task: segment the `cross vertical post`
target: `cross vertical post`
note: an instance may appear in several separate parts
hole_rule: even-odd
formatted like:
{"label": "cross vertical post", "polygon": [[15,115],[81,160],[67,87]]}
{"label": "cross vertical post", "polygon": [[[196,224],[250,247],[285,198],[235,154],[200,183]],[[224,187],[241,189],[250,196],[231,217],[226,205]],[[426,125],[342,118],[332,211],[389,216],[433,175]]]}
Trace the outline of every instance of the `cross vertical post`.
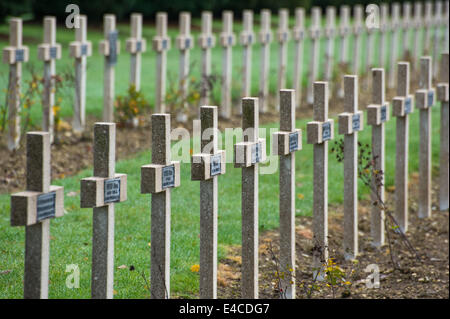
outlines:
{"label": "cross vertical post", "polygon": [[397,117],[396,124],[396,153],[395,176],[395,218],[402,232],[406,232],[408,228],[408,179],[409,145],[409,115],[413,110],[413,105],[414,101],[413,96],[409,94],[410,80],[410,67],[409,62],[397,62],[397,95],[393,100],[393,116]]}
{"label": "cross vertical post", "polygon": [[259,34],[259,42],[261,43],[261,47],[260,70],[261,70],[259,86],[259,100],[260,106],[259,111],[262,113],[266,113],[268,110],[269,80],[270,58],[270,43],[272,42],[271,21],[271,11],[267,9],[262,9],[260,15],[261,13],[261,26]]}
{"label": "cross vertical post", "polygon": [[22,19],[16,18],[11,18],[9,21],[9,46],[6,46],[3,50],[3,62],[9,65],[9,74],[7,100],[8,110],[8,148],[10,151],[18,149],[21,135],[20,119],[21,99],[22,64],[22,63],[28,61],[29,55],[28,47],[22,45]]}
{"label": "cross vertical post", "polygon": [[201,33],[198,39],[198,43],[202,51],[202,62],[201,66],[202,82],[200,105],[208,105],[211,91],[211,88],[209,84],[209,79],[211,75],[211,50],[215,45],[216,38],[212,33],[212,12],[206,11],[202,11],[202,28]]}
{"label": "cross vertical post", "polygon": [[232,48],[235,44],[236,40],[233,31],[233,11],[223,11],[222,16],[222,31],[220,35],[220,41],[222,48],[222,62],[221,105],[220,112],[222,117],[226,119],[230,118],[232,114],[231,104],[232,92],[231,81],[232,83]]}
{"label": "cross vertical post", "polygon": [[321,7],[313,7],[311,12],[312,16],[312,21],[311,26],[309,30],[309,34],[312,41],[311,50],[311,58],[309,70],[309,82],[307,94],[307,103],[312,105],[313,101],[313,84],[317,79],[319,75],[320,48],[321,24]]}
{"label": "cross vertical post", "polygon": [[413,21],[412,23],[414,28],[413,30],[414,34],[413,53],[414,65],[414,69],[417,69],[421,55],[422,49],[421,43],[422,29],[422,2],[416,1],[414,4],[414,14]]}
{"label": "cross vertical post", "polygon": [[61,45],[56,43],[56,18],[48,16],[44,18],[44,35],[43,44],[39,45],[38,50],[38,58],[44,62],[44,73],[43,78],[44,86],[42,102],[43,111],[42,126],[42,130],[50,132],[50,141],[53,142],[54,136],[54,112],[53,108],[55,105],[55,60],[61,58]]}
{"label": "cross vertical post", "polygon": [[398,53],[399,31],[401,27],[400,14],[400,3],[392,3],[391,29],[391,33],[390,54],[390,64],[388,77],[388,87],[392,89],[395,85],[395,65],[397,61]]}
{"label": "cross vertical post", "polygon": [[[240,35],[240,42],[243,47],[243,71],[242,75],[243,83],[241,96],[246,97],[251,96],[251,87],[252,65],[252,44],[254,43],[253,20],[253,11],[249,10],[243,10],[243,30]],[[241,106],[239,103],[238,114],[241,115],[242,113]]]}
{"label": "cross vertical post", "polygon": [[136,91],[140,91],[141,83],[141,67],[142,53],[146,51],[146,40],[142,38],[142,14],[138,13],[133,13],[131,16],[131,37],[126,40],[126,48],[130,55],[130,84],[133,85]]}
{"label": "cross vertical post", "polygon": [[443,52],[441,57],[440,80],[437,86],[437,91],[438,99],[441,103],[440,130],[440,172],[439,176],[440,182],[440,190],[439,195],[440,211],[445,211],[449,209],[449,54],[448,51],[444,53]]}
{"label": "cross vertical post", "polygon": [[411,13],[412,9],[411,4],[410,2],[404,2],[403,5],[402,23],[403,37],[403,41],[401,41],[402,47],[400,56],[404,59],[405,59],[411,56],[411,46],[410,48],[411,40],[411,36],[412,20],[411,22],[412,17]]}
{"label": "cross vertical post", "polygon": [[326,7],[326,21],[325,36],[327,40],[326,44],[325,63],[325,81],[331,81],[333,72],[334,64],[334,50],[335,32],[335,28],[336,12],[335,7],[331,6]]}
{"label": "cross vertical post", "polygon": [[323,265],[328,261],[328,141],[334,138],[334,123],[333,119],[328,119],[328,103],[329,99],[328,90],[328,83],[319,81],[314,83],[314,94],[313,121],[307,124],[307,144],[313,144],[314,163],[313,174],[314,179],[313,204],[313,232],[314,236],[313,261],[313,277],[320,281],[324,279]]}
{"label": "cross vertical post", "polygon": [[431,41],[432,35],[433,13],[433,3],[431,0],[427,0],[426,2],[425,0],[425,15],[422,22],[422,27],[424,27],[424,32],[425,32],[423,45],[424,49],[424,54],[429,55],[431,55]]}
{"label": "cross vertical post", "polygon": [[293,31],[293,36],[295,43],[294,73],[293,76],[293,87],[296,93],[295,95],[296,101],[296,108],[300,108],[302,96],[303,78],[303,63],[305,31],[304,23],[305,23],[305,9],[300,7],[295,9],[295,25]]}
{"label": "cross vertical post", "polygon": [[[342,5],[340,8],[340,13],[339,20],[340,18],[339,31],[340,38],[339,57],[339,62],[343,67],[348,65],[348,47],[349,43],[350,25],[349,19],[350,15],[350,7],[347,5]],[[344,95],[344,90],[343,85],[337,84],[340,85],[338,92],[338,97],[343,99]]]}
{"label": "cross vertical post", "polygon": [[[440,62],[439,64],[439,58],[441,54],[441,44],[442,40],[441,35],[441,26],[443,5],[442,1],[435,1],[435,13],[433,17],[432,24],[434,26],[433,41],[433,54],[432,56],[434,64],[433,65],[433,72],[434,78],[437,78],[439,71]],[[444,49],[448,51],[448,47]]]}
{"label": "cross vertical post", "polygon": [[[288,40],[290,39],[289,22],[289,9],[279,9],[278,15],[279,23],[277,33],[277,39],[279,44],[278,65],[278,82],[277,80],[278,94],[281,89],[285,89],[286,87],[287,64],[288,60],[287,54],[288,44]],[[278,112],[280,108],[280,97],[277,93],[277,103],[276,105]]]}
{"label": "cross vertical post", "polygon": [[166,83],[167,61],[167,52],[170,48],[171,43],[170,38],[167,34],[167,13],[163,12],[158,12],[156,16],[156,24],[157,34],[153,38],[153,50],[157,53],[156,66],[156,80],[155,109],[156,113],[165,113],[166,103],[165,105]]}
{"label": "cross vertical post", "polygon": [[431,131],[432,127],[431,108],[435,103],[435,90],[432,86],[432,58],[428,56],[420,58],[420,64],[419,87],[415,94],[416,106],[420,111],[420,130],[419,163],[419,203],[418,212],[419,218],[431,217]]}
{"label": "cross vertical post", "polygon": [[75,59],[75,83],[74,106],[74,112],[72,124],[74,131],[79,132],[83,132],[85,127],[85,115],[86,93],[86,73],[87,57],[92,54],[92,45],[90,41],[87,41],[87,18],[84,14],[75,16],[75,20],[79,27],[75,29],[75,41],[72,41],[69,46],[69,52],[71,57]]}
{"label": "cross vertical post", "polygon": [[363,9],[362,5],[354,5],[354,21],[353,25],[354,41],[354,52],[353,74],[358,75],[360,70],[361,50],[361,43],[363,30],[364,26],[363,19]]}
{"label": "cross vertical post", "polygon": [[280,171],[279,182],[280,194],[279,203],[280,225],[280,271],[282,275],[280,293],[284,298],[295,299],[295,226],[295,152],[302,149],[302,131],[295,128],[295,90],[280,90],[280,131],[273,134],[272,139],[274,155],[279,155],[280,159]]}
{"label": "cross vertical post", "polygon": [[389,18],[389,7],[387,3],[382,3],[380,6],[380,40],[379,61],[379,65],[382,69],[386,67],[386,53],[388,50],[387,37],[389,29],[390,31]]}
{"label": "cross vertical post", "polygon": [[344,113],[339,114],[339,134],[344,134],[344,240],[343,244],[344,252],[344,256],[346,260],[353,260],[358,254],[358,193],[357,189],[358,185],[357,181],[358,167],[358,131],[363,130],[363,112],[358,110],[358,76],[354,75],[344,75]]}
{"label": "cross vertical post", "polygon": [[385,244],[384,212],[381,206],[380,202],[385,200],[385,174],[385,122],[389,120],[389,104],[385,100],[385,73],[383,68],[372,68],[372,103],[367,108],[367,123],[372,126],[372,158],[374,162],[372,169],[372,185],[373,189],[371,193],[372,202],[377,204],[372,205],[371,220],[371,228],[372,246],[379,248]]}

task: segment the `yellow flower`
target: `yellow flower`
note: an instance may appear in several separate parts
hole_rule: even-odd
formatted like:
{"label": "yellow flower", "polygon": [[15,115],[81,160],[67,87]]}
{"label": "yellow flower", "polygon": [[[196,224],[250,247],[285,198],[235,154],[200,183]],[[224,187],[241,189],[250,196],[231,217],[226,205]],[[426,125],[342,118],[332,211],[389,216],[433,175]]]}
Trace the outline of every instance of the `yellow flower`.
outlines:
{"label": "yellow flower", "polygon": [[351,285],[351,282],[347,281],[343,284],[347,285]]}
{"label": "yellow flower", "polygon": [[298,198],[302,200],[303,198],[304,200],[304,195],[300,193],[297,195]]}
{"label": "yellow flower", "polygon": [[192,265],[190,269],[192,273],[193,272],[199,272],[200,266],[197,264],[193,265]]}

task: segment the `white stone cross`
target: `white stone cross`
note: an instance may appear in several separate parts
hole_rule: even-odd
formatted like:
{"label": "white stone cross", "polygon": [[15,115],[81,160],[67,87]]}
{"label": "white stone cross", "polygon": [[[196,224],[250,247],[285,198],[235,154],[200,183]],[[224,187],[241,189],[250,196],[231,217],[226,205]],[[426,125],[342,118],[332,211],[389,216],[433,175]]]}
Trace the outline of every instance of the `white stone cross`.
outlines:
{"label": "white stone cross", "polygon": [[171,189],[180,186],[180,161],[171,161],[170,136],[170,114],[152,114],[152,164],[141,166],[141,194],[151,194],[151,290],[151,298],[156,299],[170,299],[170,266],[171,210]]}
{"label": "white stone cross", "polygon": [[380,6],[380,40],[379,61],[379,65],[382,69],[386,67],[386,52],[388,52],[388,46],[387,42],[388,38],[387,39],[387,34],[390,29],[389,18],[389,7],[387,3],[382,3]]}
{"label": "white stone cross", "polygon": [[232,81],[232,48],[235,44],[236,40],[235,34],[233,32],[233,11],[223,11],[222,16],[222,31],[220,34],[220,43],[222,47],[222,72],[221,95],[221,102],[220,113],[223,118],[228,119],[231,117],[232,113],[231,105],[232,91],[231,83]]}
{"label": "white stone cross", "polygon": [[51,151],[50,134],[46,132],[28,132],[26,143],[26,191],[19,192],[11,195],[11,226],[25,226],[25,262],[24,285],[24,298],[31,299],[48,299],[50,239],[50,219],[64,215],[64,187],[51,185]]}
{"label": "white stone cross", "polygon": [[413,27],[411,11],[412,7],[410,2],[404,2],[403,4],[402,21],[402,27],[403,33],[402,37],[403,39],[401,42],[402,47],[400,56],[404,59],[409,58],[411,55],[411,46],[410,48],[411,40],[411,28]]}
{"label": "white stone cross", "polygon": [[354,17],[353,28],[354,38],[353,67],[353,74],[359,75],[360,64],[361,56],[361,46],[362,34],[364,29],[363,14],[363,5],[354,5]]}
{"label": "white stone cross", "polygon": [[374,162],[372,170],[378,172],[380,183],[376,184],[375,181],[376,178],[374,172],[372,172],[372,187],[371,196],[373,203],[378,203],[372,206],[371,221],[371,229],[372,245],[378,248],[384,245],[385,240],[384,219],[384,212],[381,208],[380,200],[384,202],[385,198],[384,190],[385,176],[385,122],[389,120],[389,103],[385,101],[385,73],[383,68],[372,68],[372,104],[368,105],[367,110],[367,123],[372,126],[372,158]]}
{"label": "white stone cross", "polygon": [[242,98],[242,125],[244,141],[234,144],[234,167],[242,169],[242,270],[241,285],[242,293],[241,298],[248,299],[257,299],[259,295],[259,272],[258,268],[259,262],[259,255],[258,202],[258,173],[259,163],[266,161],[266,140],[259,137],[259,121],[258,98]]}
{"label": "white stone cross", "polygon": [[[434,25],[433,42],[433,55],[432,55],[434,63],[433,66],[433,78],[437,78],[439,71],[440,62],[439,64],[439,58],[442,52],[441,49],[442,40],[441,35],[441,31],[443,11],[443,5],[442,1],[435,1],[435,10],[432,22],[433,27]],[[448,51],[448,47],[444,49]]]}
{"label": "white stone cross", "polygon": [[423,42],[424,52],[425,55],[430,55],[432,50],[431,51],[431,46],[433,20],[433,2],[429,0],[428,0],[426,1],[425,2],[425,15],[423,18],[422,22],[422,26],[425,30],[424,31],[425,33]]}
{"label": "white stone cross", "polygon": [[440,77],[439,82],[437,85],[437,91],[438,99],[441,103],[440,130],[440,190],[439,195],[440,211],[448,211],[449,207],[449,54],[448,51],[442,54],[441,58]]}
{"label": "white stone cross", "polygon": [[142,36],[142,14],[138,13],[133,13],[131,16],[131,37],[126,40],[126,49],[130,54],[130,84],[133,85],[136,91],[140,91],[141,77],[141,56],[146,50],[146,40]]}
{"label": "white stone cross", "polygon": [[389,53],[390,59],[390,64],[388,78],[388,88],[394,88],[395,84],[395,66],[397,62],[398,55],[399,33],[400,28],[401,30],[400,8],[401,8],[399,3],[392,3],[391,30],[391,41],[389,50],[390,54]]}
{"label": "white stone cross", "polygon": [[419,87],[415,94],[416,106],[420,111],[420,135],[419,158],[419,203],[418,212],[419,218],[431,217],[431,131],[432,127],[431,108],[435,103],[435,90],[432,86],[432,58],[428,56],[420,58],[420,64]]}
{"label": "white stone cross", "polygon": [[[333,71],[334,65],[334,45],[336,30],[335,19],[336,21],[336,11],[335,7],[331,6],[327,6],[326,11],[326,19],[325,36],[326,40],[325,65],[325,70],[324,79],[328,82],[332,80]],[[329,91],[332,91],[331,87]]]}
{"label": "white stone cross", "polygon": [[55,68],[55,60],[61,58],[61,45],[56,42],[56,18],[48,16],[44,18],[44,36],[43,43],[38,46],[38,59],[44,61],[44,73],[43,77],[44,87],[42,101],[43,112],[42,125],[42,129],[50,133],[50,141],[53,142],[54,134],[54,115],[53,108],[55,105],[55,77],[56,73]]}
{"label": "white stone cross", "polygon": [[[339,31],[340,39],[339,44],[340,42],[339,51],[339,63],[343,66],[348,66],[348,54],[349,36],[351,32],[349,18],[350,20],[350,7],[347,5],[341,5],[340,8],[340,13],[339,20],[340,18]],[[343,99],[344,95],[344,90],[343,85],[337,84],[340,85],[338,92],[338,97]]]}
{"label": "white stone cross", "polygon": [[302,131],[295,128],[295,90],[280,90],[280,131],[273,134],[272,141],[274,155],[279,155],[280,159],[280,169],[279,182],[280,194],[279,203],[280,225],[280,267],[279,272],[284,275],[281,277],[281,287],[284,297],[290,299],[295,299],[295,262],[296,258],[295,249],[295,158],[295,152],[302,149]]}
{"label": "white stone cross", "polygon": [[[251,88],[252,66],[252,46],[255,41],[255,35],[253,31],[253,11],[249,10],[243,10],[243,29],[240,35],[240,42],[243,47],[243,70],[242,77],[243,83],[241,96],[246,97],[251,96]],[[241,105],[239,104],[238,114],[242,114]]]}
{"label": "white stone cross", "polygon": [[420,57],[422,56],[422,47],[421,42],[422,26],[423,28],[422,21],[422,2],[418,1],[414,2],[414,15],[412,23],[413,23],[414,29],[413,28],[414,35],[413,56],[415,69],[417,69],[419,64]]}
{"label": "white stone cross", "polygon": [[226,154],[224,150],[218,150],[218,110],[216,106],[201,106],[200,110],[201,128],[202,135],[201,142],[201,153],[193,155],[191,159],[191,179],[200,181],[200,299],[209,298],[207,299],[217,298],[217,230],[218,208],[218,176],[224,174],[226,169]]}
{"label": "white stone cross", "polygon": [[312,104],[314,99],[313,94],[313,84],[317,79],[319,75],[320,47],[321,27],[321,7],[313,7],[311,12],[312,16],[312,20],[311,25],[309,30],[309,34],[312,41],[311,49],[311,53],[309,67],[309,77],[307,93],[307,103]]}
{"label": "white stone cross", "polygon": [[[288,55],[287,57],[288,49],[288,42],[290,38],[289,23],[289,9],[279,9],[278,16],[279,25],[276,33],[279,46],[278,61],[278,78],[277,84],[278,92],[281,90],[286,88],[286,81],[287,71]],[[280,96],[278,93],[277,97],[277,111],[281,110],[280,109]]]}
{"label": "white stone cross", "polygon": [[329,99],[328,90],[328,83],[318,81],[314,83],[314,96],[313,121],[307,123],[307,144],[313,144],[314,163],[313,174],[314,181],[313,200],[313,232],[314,236],[313,261],[313,277],[319,280],[324,280],[323,266],[327,263],[328,257],[328,141],[334,139],[334,120],[328,118],[328,103]]}
{"label": "white stone cross", "polygon": [[90,41],[87,41],[87,17],[84,15],[77,15],[75,18],[76,22],[79,26],[79,28],[75,28],[75,41],[70,42],[69,48],[70,56],[75,59],[75,83],[74,106],[74,112],[72,124],[74,131],[79,132],[83,132],[85,127],[85,115],[86,93],[86,73],[87,57],[92,54],[92,46]]}
{"label": "white stone cross", "polygon": [[444,3],[444,13],[442,21],[445,31],[444,32],[444,48],[449,48],[449,31],[450,9],[450,5],[449,0],[446,0]]}
{"label": "white stone cross", "polygon": [[188,95],[189,75],[190,69],[190,50],[194,47],[194,43],[193,38],[191,34],[191,16],[189,12],[180,12],[179,17],[179,30],[180,32],[176,39],[176,46],[180,52],[179,69],[179,91],[183,102],[179,111],[177,114],[177,121],[182,122],[187,122],[187,116],[186,112],[188,107],[188,103],[186,99]]}
{"label": "white stone cross", "polygon": [[115,66],[117,62],[117,58],[120,51],[120,42],[118,39],[118,32],[116,29],[116,19],[114,15],[110,14],[105,14],[103,19],[104,37],[106,38],[99,43],[99,50],[100,54],[105,56],[104,63],[104,79],[103,102],[103,122],[114,122],[115,77]]}
{"label": "white stone cross", "polygon": [[156,16],[156,24],[157,34],[153,38],[153,50],[157,53],[156,64],[156,83],[155,106],[155,113],[165,113],[166,76],[167,64],[167,52],[170,48],[171,42],[170,37],[167,36],[167,13],[163,12],[158,12]]}
{"label": "white stone cross", "polygon": [[392,115],[397,117],[396,124],[396,153],[395,176],[395,217],[399,227],[405,233],[408,228],[408,179],[409,145],[409,115],[413,110],[414,101],[413,96],[409,93],[410,85],[410,67],[409,62],[397,62],[397,95],[393,100],[393,106]]}
{"label": "white stone cross", "polygon": [[260,78],[259,87],[259,100],[260,106],[259,110],[261,113],[265,113],[268,111],[269,85],[270,56],[270,43],[272,42],[271,21],[271,11],[267,9],[263,9],[260,14],[261,16],[261,27],[259,33],[259,41],[261,44],[260,72],[261,71],[259,78]]}
{"label": "white stone cross", "polygon": [[300,108],[302,96],[303,78],[303,57],[305,33],[305,26],[304,28],[305,20],[305,9],[300,7],[295,9],[295,25],[293,31],[293,36],[295,43],[294,73],[293,76],[293,87],[296,93],[294,94],[296,99],[295,101],[296,105],[296,108]]}
{"label": "white stone cross", "polygon": [[202,11],[202,30],[200,35],[198,38],[198,44],[202,51],[202,67],[201,65],[202,83],[200,105],[209,105],[209,99],[211,91],[211,88],[209,84],[209,78],[211,75],[211,50],[215,45],[216,38],[212,33],[212,12],[206,11]]}
{"label": "white stone cross", "polygon": [[103,123],[99,122],[94,124],[94,147],[93,145],[94,158],[93,177],[83,178],[80,183],[80,208],[93,208],[93,229],[92,252],[91,295],[93,299],[113,299],[114,271],[114,253],[115,203],[127,200],[127,175],[115,173],[115,153],[116,127],[115,123]]}
{"label": "white stone cross", "polygon": [[358,254],[358,184],[357,180],[358,174],[358,131],[363,130],[363,121],[364,117],[362,111],[358,111],[358,76],[354,75],[344,75],[344,113],[339,114],[339,134],[344,134],[344,229],[344,239],[343,244],[345,260],[353,260]]}
{"label": "white stone cross", "polygon": [[16,150],[19,146],[21,134],[20,118],[21,100],[22,63],[28,61],[29,55],[28,47],[22,45],[22,19],[16,18],[11,18],[9,21],[10,26],[9,33],[9,46],[6,46],[3,50],[3,62],[10,65],[9,71],[8,94],[7,98],[8,112],[8,150]]}

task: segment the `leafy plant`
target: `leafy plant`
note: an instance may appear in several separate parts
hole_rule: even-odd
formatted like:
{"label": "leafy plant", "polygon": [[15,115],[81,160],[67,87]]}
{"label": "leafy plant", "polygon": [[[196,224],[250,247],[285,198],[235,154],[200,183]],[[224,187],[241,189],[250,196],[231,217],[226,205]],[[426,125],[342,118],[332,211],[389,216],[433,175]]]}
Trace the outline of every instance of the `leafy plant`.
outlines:
{"label": "leafy plant", "polygon": [[144,96],[141,90],[136,90],[135,84],[131,84],[128,89],[126,95],[118,95],[114,103],[115,109],[116,118],[118,121],[121,126],[128,124],[132,120],[139,117],[143,113],[146,108],[150,108],[150,105]]}

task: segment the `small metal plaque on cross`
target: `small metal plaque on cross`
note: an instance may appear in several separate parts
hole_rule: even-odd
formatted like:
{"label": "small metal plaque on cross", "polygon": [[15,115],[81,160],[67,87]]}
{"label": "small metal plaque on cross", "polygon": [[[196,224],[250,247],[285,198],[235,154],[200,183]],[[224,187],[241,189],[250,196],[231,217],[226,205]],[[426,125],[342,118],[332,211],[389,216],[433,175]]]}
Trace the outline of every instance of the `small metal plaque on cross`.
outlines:
{"label": "small metal plaque on cross", "polygon": [[251,163],[254,164],[260,162],[261,154],[261,145],[260,143],[256,143],[252,145],[251,154]]}
{"label": "small metal plaque on cross", "polygon": [[325,141],[330,140],[331,136],[331,124],[328,122],[324,122],[322,128],[322,140]]}
{"label": "small metal plaque on cross", "polygon": [[188,37],[185,41],[185,48],[188,49],[190,48],[191,44],[191,39],[189,38]]}
{"label": "small metal plaque on cross", "polygon": [[428,93],[428,99],[427,101],[428,107],[432,107],[434,103],[434,91],[430,90]]}
{"label": "small metal plaque on cross", "polygon": [[136,50],[137,52],[141,52],[142,50],[142,41],[138,40],[136,43]]}
{"label": "small metal plaque on cross", "polygon": [[231,46],[233,42],[233,38],[230,34],[230,36],[228,36],[228,45]]}
{"label": "small metal plaque on cross", "polygon": [[117,178],[113,179],[105,180],[104,185],[104,202],[106,203],[119,202],[120,200],[120,178]]}
{"label": "small metal plaque on cross", "polygon": [[352,130],[355,131],[359,131],[360,129],[360,114],[354,114],[352,117]]}
{"label": "small metal plaque on cross", "polygon": [[174,187],[175,183],[175,169],[174,165],[169,165],[171,166],[166,166],[162,168],[162,189],[168,188],[170,187]]}
{"label": "small metal plaque on cross", "polygon": [[221,173],[221,154],[218,154],[211,156],[210,169],[210,175],[213,176],[217,175]]}
{"label": "small metal plaque on cross", "polygon": [[24,50],[22,49],[17,49],[15,52],[15,61],[18,62],[24,62]]}
{"label": "small metal plaque on cross", "polygon": [[406,99],[405,97],[405,114],[407,114],[411,113],[411,109],[412,103],[411,97],[407,97]]}
{"label": "small metal plaque on cross", "polygon": [[293,152],[298,150],[298,132],[294,132],[289,134],[289,152]]}
{"label": "small metal plaque on cross", "polygon": [[382,105],[384,106],[381,106],[380,113],[380,118],[381,122],[385,122],[387,118],[387,110],[386,105]]}
{"label": "small metal plaque on cross", "polygon": [[39,195],[37,198],[37,221],[39,221],[50,218],[54,218],[55,216],[55,208],[56,194],[57,193],[53,192],[52,193],[48,193]]}
{"label": "small metal plaque on cross", "polygon": [[50,58],[52,59],[56,59],[57,57],[57,47],[50,47]]}
{"label": "small metal plaque on cross", "polygon": [[81,56],[83,56],[87,55],[88,49],[88,45],[86,44],[82,44],[81,47]]}
{"label": "small metal plaque on cross", "polygon": [[162,42],[162,49],[165,50],[167,49],[167,39],[163,39]]}
{"label": "small metal plaque on cross", "polygon": [[116,30],[112,31],[111,31],[108,36],[109,46],[109,50],[108,63],[111,65],[113,65],[117,63],[117,49],[118,31]]}

